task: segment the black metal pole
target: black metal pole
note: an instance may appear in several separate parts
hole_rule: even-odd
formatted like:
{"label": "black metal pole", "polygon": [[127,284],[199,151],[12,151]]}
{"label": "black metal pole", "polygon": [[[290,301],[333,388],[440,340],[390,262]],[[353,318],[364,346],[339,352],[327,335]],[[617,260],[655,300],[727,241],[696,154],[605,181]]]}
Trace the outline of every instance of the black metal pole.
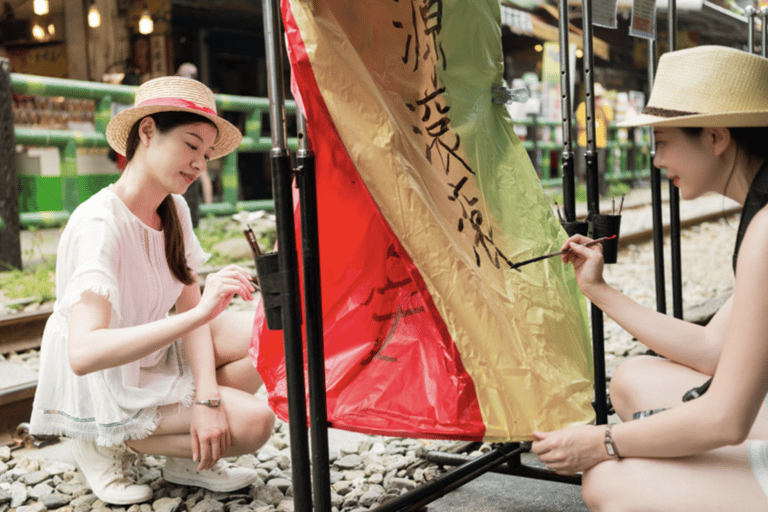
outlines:
{"label": "black metal pole", "polygon": [[[670,236],[670,253],[671,269],[673,312],[674,317],[682,319],[683,315],[681,247],[680,236],[681,230],[679,189],[669,179]],[[669,47],[670,51],[676,51],[677,19],[676,0],[669,0],[669,16],[668,20],[669,42]]]}
{"label": "black metal pole", "polygon": [[464,484],[490,471],[501,464],[506,462],[525,449],[522,445],[514,443],[497,447],[487,453],[460,466],[437,478],[375,508],[372,512],[408,512],[421,509],[425,505],[432,502]]}
{"label": "black metal pole", "polygon": [[22,269],[22,257],[20,235],[19,204],[19,195],[18,180],[15,164],[14,122],[12,108],[12,91],[9,60],[5,58],[0,58],[0,272],[10,268]]}
{"label": "black metal pole", "polygon": [[[664,253],[664,233],[662,211],[661,182],[661,171],[653,163],[655,155],[655,136],[653,130],[649,130],[650,134],[650,180],[652,200],[652,215],[655,281],[657,311],[666,314],[666,295]],[[649,40],[648,74],[649,84],[653,84],[655,75],[656,59],[656,40]]]}
{"label": "black metal pole", "polygon": [[576,221],[575,206],[575,182],[574,155],[572,145],[572,110],[569,29],[568,4],[566,0],[559,0],[559,37],[560,71],[562,126],[563,148],[561,160],[561,172],[563,187],[564,220],[568,222]]}
{"label": "black metal pole", "polygon": [[[594,63],[592,19],[592,0],[583,0],[583,21],[584,79],[586,91],[585,100],[587,147],[585,154],[587,179],[587,197],[588,209],[591,215],[599,215],[599,173],[596,149],[595,126],[594,77],[593,75]],[[593,346],[593,359],[595,378],[595,399],[596,423],[601,424],[607,423],[607,398],[604,341],[604,323],[603,312],[595,305],[591,303],[591,326]]]}
{"label": "black metal pole", "polygon": [[273,194],[275,205],[279,266],[282,284],[282,301],[281,310],[285,355],[289,410],[289,423],[294,509],[298,512],[310,512],[312,508],[311,486],[304,375],[304,363],[301,330],[300,299],[298,289],[298,262],[294,223],[292,189],[292,173],[290,157],[286,144],[286,133],[282,55],[283,57],[282,33],[277,0],[263,0],[263,11],[266,54],[269,73],[270,122],[272,142],[271,154]]}
{"label": "black metal pole", "polygon": [[331,512],[329,447],[327,413],[324,347],[320,273],[318,217],[315,158],[309,143],[304,116],[299,111],[297,115],[299,138],[299,147],[296,155],[297,163],[297,184],[299,189],[300,199],[302,246],[302,259],[304,282],[304,308],[309,390],[310,425],[310,442],[311,446],[313,503],[316,510],[323,512]]}

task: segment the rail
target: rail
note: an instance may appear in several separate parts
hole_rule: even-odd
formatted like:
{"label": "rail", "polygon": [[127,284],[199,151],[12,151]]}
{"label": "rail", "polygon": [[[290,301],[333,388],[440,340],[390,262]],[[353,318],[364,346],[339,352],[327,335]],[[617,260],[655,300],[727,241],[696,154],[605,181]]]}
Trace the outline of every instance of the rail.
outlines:
{"label": "rail", "polygon": [[[41,225],[65,221],[80,202],[95,191],[82,186],[77,164],[77,148],[109,148],[104,132],[110,118],[113,103],[132,104],[137,87],[47,77],[15,73],[11,73],[11,85],[13,93],[34,96],[52,96],[77,99],[93,100],[95,104],[94,117],[94,131],[51,130],[19,126],[14,129],[15,144],[37,147],[57,147],[59,151],[61,190],[63,209],[56,211],[21,212],[19,216],[22,226]],[[269,209],[273,207],[272,199],[244,201],[239,200],[238,156],[239,152],[268,152],[271,146],[271,139],[264,129],[263,118],[269,115],[269,101],[265,98],[215,94],[218,112],[233,111],[246,113],[243,140],[238,149],[222,160],[222,202],[198,206],[201,213],[218,215],[229,214],[244,210]],[[286,111],[290,114],[296,114],[296,102],[286,102]],[[297,148],[297,139],[293,137],[288,139],[289,147]]]}

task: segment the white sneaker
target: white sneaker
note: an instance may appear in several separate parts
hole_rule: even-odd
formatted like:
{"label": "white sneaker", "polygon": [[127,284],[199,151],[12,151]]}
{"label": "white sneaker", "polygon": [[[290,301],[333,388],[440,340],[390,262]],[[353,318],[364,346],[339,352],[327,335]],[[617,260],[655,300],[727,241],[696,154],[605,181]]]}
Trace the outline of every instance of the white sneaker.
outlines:
{"label": "white sneaker", "polygon": [[147,485],[140,485],[135,483],[135,475],[130,466],[136,452],[123,445],[111,447],[98,446],[95,442],[81,439],[74,439],[71,444],[74,457],[85,477],[94,494],[103,501],[111,504],[120,505],[133,504],[147,501],[153,497],[152,489]]}
{"label": "white sneaker", "polygon": [[197,471],[198,463],[190,459],[167,457],[163,472],[163,476],[166,481],[175,484],[200,487],[215,492],[231,492],[248,486],[255,482],[258,476],[255,470],[239,467],[220,458],[213,467],[207,470]]}

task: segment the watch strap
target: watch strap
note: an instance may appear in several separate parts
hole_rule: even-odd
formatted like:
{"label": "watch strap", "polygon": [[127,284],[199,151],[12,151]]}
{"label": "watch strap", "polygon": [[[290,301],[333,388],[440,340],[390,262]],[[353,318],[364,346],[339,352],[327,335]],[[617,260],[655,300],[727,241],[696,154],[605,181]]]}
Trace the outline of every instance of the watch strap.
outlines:
{"label": "watch strap", "polygon": [[221,400],[218,398],[212,398],[207,400],[201,401],[195,401],[194,404],[197,405],[204,405],[208,407],[215,408],[220,406]]}
{"label": "watch strap", "polygon": [[611,429],[612,425],[608,424],[610,425],[606,425],[604,437],[604,441],[606,450],[609,456],[617,460],[622,458],[619,452],[615,442],[612,437]]}

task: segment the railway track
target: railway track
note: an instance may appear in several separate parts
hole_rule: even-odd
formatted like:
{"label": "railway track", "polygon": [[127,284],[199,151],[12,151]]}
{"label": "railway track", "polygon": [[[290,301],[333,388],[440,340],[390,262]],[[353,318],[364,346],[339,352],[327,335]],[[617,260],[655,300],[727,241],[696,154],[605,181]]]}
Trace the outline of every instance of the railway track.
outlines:
{"label": "railway track", "polygon": [[[4,355],[39,349],[45,324],[52,311],[52,305],[31,313],[22,313],[0,316],[0,354]],[[5,444],[20,424],[28,422],[36,386],[36,380],[3,385],[3,364],[9,365],[13,363],[0,361],[0,444]],[[682,220],[681,227],[685,229],[698,224],[739,213],[737,208],[724,208],[713,212],[708,212]],[[652,239],[652,229],[641,229],[621,234],[620,246],[643,243]]]}

